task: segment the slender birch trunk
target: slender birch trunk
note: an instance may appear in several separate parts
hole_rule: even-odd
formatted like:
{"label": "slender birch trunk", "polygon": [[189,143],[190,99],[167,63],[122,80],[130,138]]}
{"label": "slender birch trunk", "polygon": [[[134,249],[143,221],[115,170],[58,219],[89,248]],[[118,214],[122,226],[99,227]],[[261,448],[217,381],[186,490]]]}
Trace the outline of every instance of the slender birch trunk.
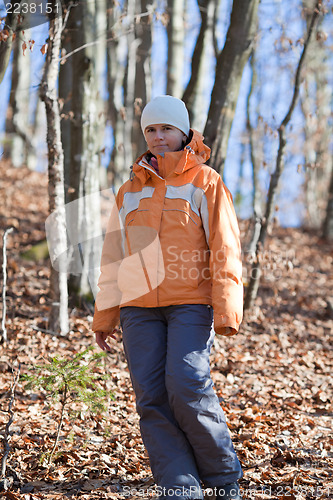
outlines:
{"label": "slender birch trunk", "polygon": [[[60,119],[57,89],[57,85],[59,70],[59,57],[61,44],[62,16],[58,16],[50,20],[49,35],[49,41],[40,92],[41,98],[45,105],[47,124],[48,170],[49,181],[48,185],[49,199],[49,212],[57,214],[52,229],[53,237],[60,249],[59,256],[67,246],[65,209],[64,188],[63,152],[61,140]],[[63,260],[62,265],[62,272],[57,272],[52,266],[50,277],[50,294],[52,302],[49,320],[49,329],[55,332],[59,332],[63,335],[67,334],[69,329],[68,312],[68,300],[66,264]],[[60,7],[57,0],[52,0],[52,5],[55,10]]]}
{"label": "slender birch trunk", "polygon": [[262,216],[262,208],[259,178],[259,163],[257,158],[256,147],[257,141],[255,137],[255,130],[251,123],[250,110],[250,101],[256,81],[256,76],[254,60],[254,49],[251,55],[251,67],[252,73],[251,84],[247,100],[246,114],[247,113],[246,125],[249,138],[250,153],[252,168],[253,190],[252,207],[253,205],[253,219],[254,227],[251,240],[248,246],[247,250],[250,255],[254,255],[255,253],[256,245],[260,232]]}
{"label": "slender birch trunk", "polygon": [[[61,136],[64,153],[64,169],[65,191],[65,198],[67,203],[69,200],[70,185],[71,155],[71,124],[72,114],[73,74],[73,58],[69,57],[64,63],[60,65],[59,82],[59,97],[61,117]],[[62,51],[67,54],[72,51],[71,36],[72,30],[71,15],[70,15],[62,35]]]}
{"label": "slender birch trunk", "polygon": [[10,227],[5,230],[3,237],[3,251],[2,272],[3,270],[2,277],[2,313],[1,328],[0,343],[6,343],[7,341],[6,315],[6,307],[7,303],[6,301],[7,279],[7,250],[6,246],[7,240],[7,236],[12,232],[14,228]]}
{"label": "slender birch trunk", "polygon": [[[17,37],[14,42],[13,47],[13,55],[10,96],[7,111],[5,130],[6,136],[6,141],[4,145],[4,156],[11,159],[12,164],[17,167],[27,164],[28,154],[32,148],[29,119],[30,90],[30,61],[31,57],[29,48],[23,50],[21,38]],[[25,38],[29,40],[29,33],[25,32]]]}
{"label": "slender birch trunk", "polygon": [[167,0],[167,5],[169,17],[169,21],[167,26],[168,44],[167,78],[167,94],[180,98],[183,93],[183,81],[184,49],[184,0]]}
{"label": "slender birch trunk", "polygon": [[[319,230],[322,226],[325,215],[327,200],[327,187],[330,183],[331,163],[331,155],[330,146],[332,134],[332,125],[329,120],[332,111],[331,88],[328,83],[330,69],[326,54],[326,48],[319,36],[315,45],[311,45],[308,54],[308,69],[304,78],[304,91],[301,101],[301,105],[304,117],[304,129],[305,139],[304,143],[305,179],[304,185],[306,209],[305,224],[309,227]],[[320,26],[317,32],[321,33]]]}

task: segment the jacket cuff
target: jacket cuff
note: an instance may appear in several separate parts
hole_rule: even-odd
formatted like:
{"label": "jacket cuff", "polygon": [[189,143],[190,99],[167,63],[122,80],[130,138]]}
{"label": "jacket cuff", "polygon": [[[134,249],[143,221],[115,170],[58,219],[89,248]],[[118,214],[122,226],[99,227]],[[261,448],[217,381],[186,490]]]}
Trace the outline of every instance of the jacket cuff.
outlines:
{"label": "jacket cuff", "polygon": [[214,314],[214,329],[216,334],[219,335],[228,336],[232,336],[238,333],[239,328],[239,324],[236,321],[229,317]]}
{"label": "jacket cuff", "polygon": [[112,332],[119,322],[120,318],[120,313],[119,306],[101,310],[98,310],[95,303],[95,311],[93,319],[92,328],[93,331],[96,332],[113,333]]}

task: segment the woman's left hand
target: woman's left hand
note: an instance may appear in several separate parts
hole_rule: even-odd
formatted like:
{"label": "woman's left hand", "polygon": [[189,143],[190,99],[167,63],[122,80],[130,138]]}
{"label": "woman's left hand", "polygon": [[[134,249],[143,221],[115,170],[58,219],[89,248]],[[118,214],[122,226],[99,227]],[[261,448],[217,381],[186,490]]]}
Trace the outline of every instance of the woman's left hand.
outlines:
{"label": "woman's left hand", "polygon": [[115,339],[117,338],[112,334],[114,333],[104,332],[96,332],[96,341],[100,348],[104,351],[106,351],[111,352],[112,350],[110,346],[106,341],[107,337],[111,337]]}

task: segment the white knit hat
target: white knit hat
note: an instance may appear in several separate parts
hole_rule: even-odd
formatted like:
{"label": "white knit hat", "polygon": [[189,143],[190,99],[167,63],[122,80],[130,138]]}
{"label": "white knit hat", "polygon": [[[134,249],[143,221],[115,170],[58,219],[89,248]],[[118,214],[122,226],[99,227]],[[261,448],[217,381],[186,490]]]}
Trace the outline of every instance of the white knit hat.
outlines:
{"label": "white knit hat", "polygon": [[147,126],[157,124],[166,124],[174,126],[181,130],[187,136],[189,135],[190,125],[188,112],[184,103],[184,102],[177,98],[167,95],[163,95],[156,97],[148,103],[142,111],[141,120],[141,126],[143,134]]}

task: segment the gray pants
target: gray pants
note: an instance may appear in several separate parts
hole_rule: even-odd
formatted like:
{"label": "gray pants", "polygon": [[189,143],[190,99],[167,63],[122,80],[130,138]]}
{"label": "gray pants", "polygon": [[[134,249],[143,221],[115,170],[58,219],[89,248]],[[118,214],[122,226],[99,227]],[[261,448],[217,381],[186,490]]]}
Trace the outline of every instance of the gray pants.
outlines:
{"label": "gray pants", "polygon": [[202,499],[201,481],[206,487],[215,487],[234,482],[242,477],[241,467],[233,447],[223,411],[213,388],[213,383],[210,376],[209,355],[214,336],[212,328],[213,311],[210,306],[193,304],[153,308],[123,307],[120,312],[124,346],[136,399],[137,408],[140,418],[140,426],[142,438],[149,455],[152,473],[162,497],[173,499]]}

